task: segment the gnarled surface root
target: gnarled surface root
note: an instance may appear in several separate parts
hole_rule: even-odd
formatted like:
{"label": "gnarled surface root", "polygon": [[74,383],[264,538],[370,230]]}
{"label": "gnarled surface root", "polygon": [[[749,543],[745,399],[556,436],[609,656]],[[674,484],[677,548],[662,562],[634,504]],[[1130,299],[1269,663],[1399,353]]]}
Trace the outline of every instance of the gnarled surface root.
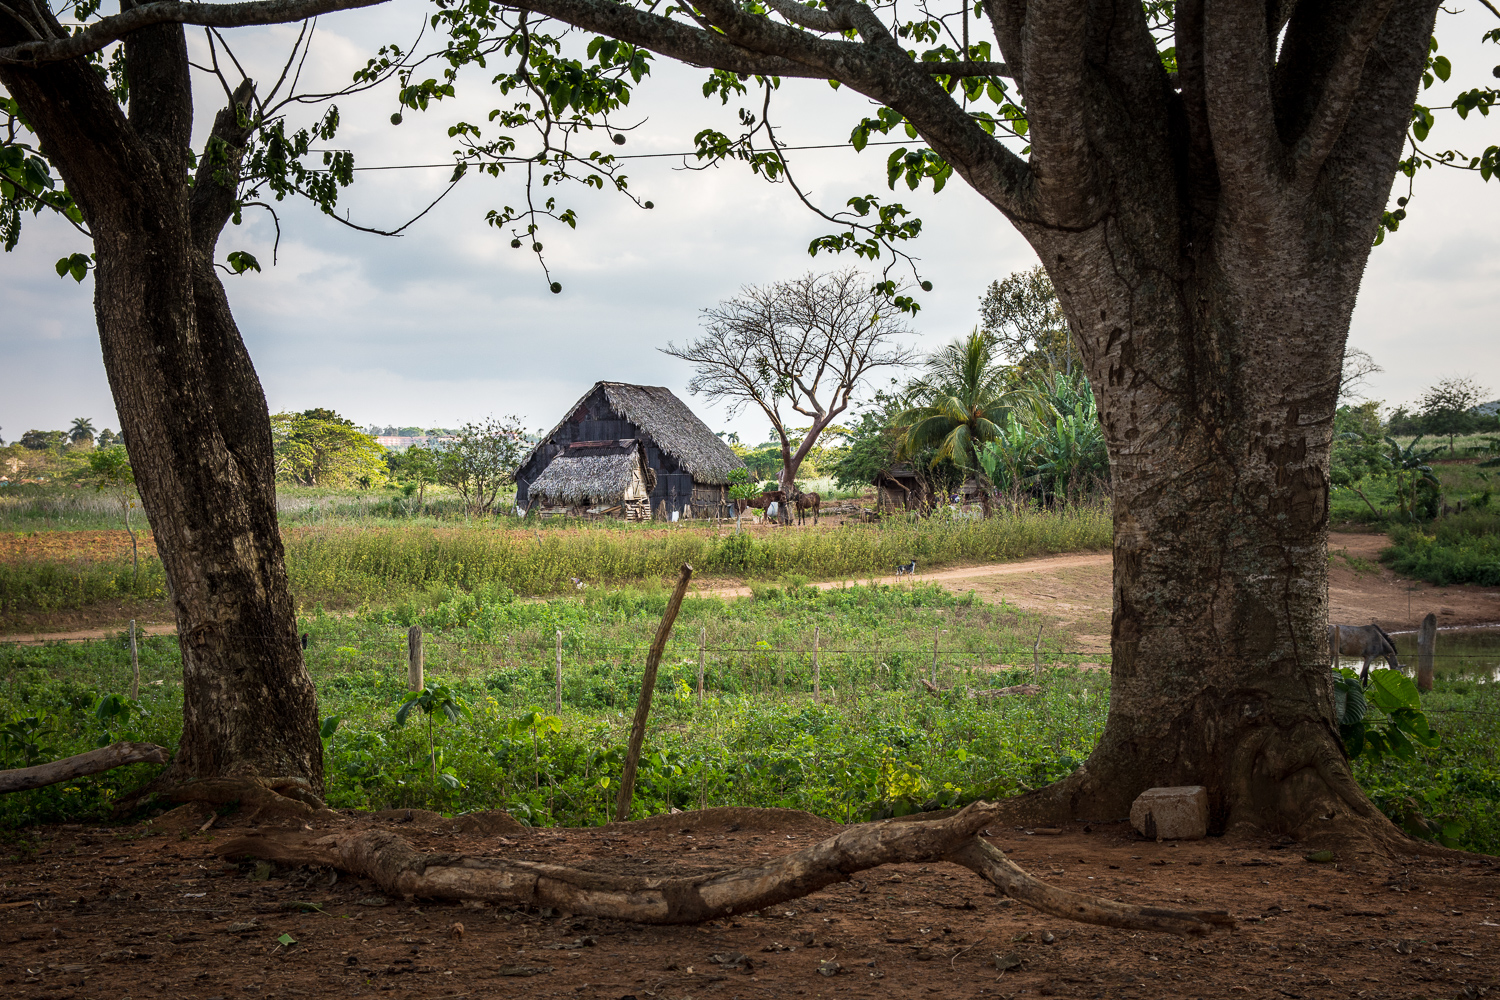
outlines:
{"label": "gnarled surface root", "polygon": [[316,817],[330,818],[336,815],[312,791],[309,783],[303,778],[278,778],[237,777],[205,779],[168,787],[161,793],[175,802],[199,802],[217,806],[238,802],[248,819],[291,819],[306,820]]}
{"label": "gnarled surface root", "polygon": [[953,860],[993,882],[1002,892],[1058,917],[1116,927],[1198,933],[1231,922],[1225,914],[1135,907],[1071,893],[1036,881],[975,836],[1001,812],[997,804],[980,802],[944,819],[925,822],[877,822],[852,827],[805,849],[760,866],[684,878],[653,879],[609,875],[543,863],[418,852],[402,838],[386,830],[355,827],[321,836],[302,833],[239,837],[215,848],[224,857],[258,857],[283,863],[330,866],[371,878],[392,895],[553,907],[573,913],[655,924],[691,923],[756,910],[801,897],[879,865]]}
{"label": "gnarled surface root", "polygon": [[1150,907],[1139,907],[1060,889],[1032,877],[991,844],[974,838],[944,859],[968,868],[995,884],[1002,893],[1050,915],[1081,922],[1134,930],[1164,931],[1183,934],[1199,934],[1208,932],[1212,926],[1234,926],[1234,919],[1223,911],[1187,911]]}

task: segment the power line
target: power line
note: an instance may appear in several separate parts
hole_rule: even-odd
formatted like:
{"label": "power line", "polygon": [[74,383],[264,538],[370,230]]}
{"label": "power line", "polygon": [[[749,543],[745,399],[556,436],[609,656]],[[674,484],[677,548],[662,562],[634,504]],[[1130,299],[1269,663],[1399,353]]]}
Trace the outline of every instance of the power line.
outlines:
{"label": "power line", "polygon": [[[450,169],[465,163],[480,168],[487,164],[468,161],[451,161],[444,163],[408,164],[365,166],[358,166],[351,168],[356,171],[376,171],[422,169]],[[698,150],[681,152],[631,154],[612,154],[614,160],[624,160],[654,158],[671,158],[697,156]],[[781,151],[795,151],[854,148],[852,143],[839,143],[799,146],[782,146]],[[868,142],[868,146],[908,145],[911,141],[890,140]],[[332,152],[332,150],[311,150],[308,152]],[[579,156],[574,159],[585,159]]]}

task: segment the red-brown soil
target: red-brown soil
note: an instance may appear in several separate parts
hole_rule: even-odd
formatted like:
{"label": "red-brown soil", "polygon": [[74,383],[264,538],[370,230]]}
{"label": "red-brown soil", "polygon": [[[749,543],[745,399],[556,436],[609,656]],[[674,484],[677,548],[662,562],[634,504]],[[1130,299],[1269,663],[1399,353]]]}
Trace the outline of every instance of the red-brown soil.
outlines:
{"label": "red-brown soil", "polygon": [[[253,863],[225,864],[212,852],[220,831],[207,833],[67,827],[35,830],[28,846],[9,845],[0,867],[0,995],[9,998],[242,998],[351,996],[685,998],[878,997],[1372,998],[1478,997],[1498,984],[1500,866],[1491,858],[1397,859],[1359,853],[1312,864],[1296,844],[1222,839],[1177,844],[1143,841],[1126,827],[1072,827],[1053,837],[996,829],[990,839],[1035,874],[1054,884],[1128,901],[1228,909],[1240,926],[1198,938],[1114,930],[1062,921],[1001,898],[966,869],[942,863],[885,867],[771,910],[696,926],[654,927],[534,910],[384,898],[369,882],[324,870],[282,869],[257,882]],[[401,826],[412,844],[428,851],[494,854],[653,877],[753,864],[808,845],[837,828],[802,813],[758,817],[745,809],[735,829],[719,811],[699,818],[692,812],[606,828],[525,830],[501,836],[444,835]],[[318,904],[322,912],[296,913],[302,903]]]}

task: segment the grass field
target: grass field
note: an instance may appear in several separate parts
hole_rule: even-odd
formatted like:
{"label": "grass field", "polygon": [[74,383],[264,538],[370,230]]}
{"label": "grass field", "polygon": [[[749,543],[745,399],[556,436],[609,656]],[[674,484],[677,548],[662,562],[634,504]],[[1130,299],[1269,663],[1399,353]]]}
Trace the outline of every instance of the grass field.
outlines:
{"label": "grass field", "polygon": [[[695,598],[686,601],[659,675],[636,801],[638,815],[715,805],[788,806],[847,821],[1020,792],[1067,775],[1089,753],[1103,728],[1110,692],[1108,671],[1081,668],[1066,635],[1044,635],[1042,695],[971,700],[963,691],[1030,681],[1037,618],[1014,607],[984,605],[934,586],[812,590],[790,582],[741,599]],[[596,824],[612,801],[647,643],[666,600],[659,589],[526,602],[483,588],[473,593],[431,594],[350,616],[310,615],[303,621],[323,715],[341,720],[325,749],[328,799],[340,807],[422,806],[449,812],[504,807],[532,824]],[[0,767],[60,756],[118,737],[175,745],[180,733],[182,700],[176,641],[162,636],[142,648],[143,693],[126,720],[98,718],[100,696],[124,693],[130,678],[123,640],[0,648]],[[1382,807],[1397,818],[1415,812],[1462,827],[1462,845],[1500,853],[1500,703],[1492,683],[1444,676],[1424,704],[1445,742],[1408,760],[1358,761],[1355,774]],[[152,773],[145,766],[0,799],[0,826],[104,818],[113,799]],[[429,678],[447,682],[474,714],[431,726],[417,713],[402,727],[393,718],[406,693],[405,628],[424,625]],[[562,710],[556,710],[557,633],[562,632]],[[935,697],[919,684],[924,678],[947,690]],[[696,694],[701,654],[706,696]]]}
{"label": "grass field", "polygon": [[[365,602],[387,602],[434,588],[502,588],[523,596],[569,591],[574,576],[596,585],[620,586],[672,577],[681,563],[689,562],[703,575],[772,581],[790,575],[816,579],[854,579],[890,573],[898,562],[916,559],[923,568],[1109,548],[1112,531],[1107,508],[1083,505],[1058,512],[1034,511],[979,520],[939,516],[913,521],[778,528],[735,534],[733,523],[693,522],[671,525],[635,525],[553,520],[538,523],[506,516],[462,521],[379,517],[376,512],[289,523],[284,529],[289,576],[300,607],[350,607]],[[122,533],[105,546],[80,512],[77,527],[0,535],[0,615],[81,608],[106,599],[163,599],[166,583],[148,538],[143,540],[140,578],[130,573],[128,541]]]}

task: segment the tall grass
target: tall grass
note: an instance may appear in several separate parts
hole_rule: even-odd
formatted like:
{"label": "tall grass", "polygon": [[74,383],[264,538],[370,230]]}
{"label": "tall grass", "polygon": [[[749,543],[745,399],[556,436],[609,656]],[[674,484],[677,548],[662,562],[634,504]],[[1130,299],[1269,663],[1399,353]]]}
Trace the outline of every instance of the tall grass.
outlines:
{"label": "tall grass", "polygon": [[[1059,511],[1029,511],[980,521],[946,517],[829,529],[779,529],[762,537],[698,523],[629,530],[608,526],[543,527],[510,518],[477,520],[468,526],[375,519],[294,526],[285,533],[287,562],[293,594],[302,605],[349,606],[369,601],[392,602],[439,587],[467,591],[496,586],[522,596],[571,591],[573,578],[613,587],[672,577],[684,561],[703,574],[762,581],[797,575],[809,579],[855,579],[891,573],[897,564],[916,559],[920,571],[957,563],[1001,561],[1054,553],[1107,549],[1112,539],[1108,509],[1086,506]],[[133,582],[128,557],[97,559],[79,558],[0,562],[0,614],[76,609],[113,598],[155,599],[165,597],[165,579],[159,558],[143,553],[139,583]]]}
{"label": "tall grass", "polygon": [[1489,586],[1500,585],[1500,511],[1476,510],[1440,519],[1431,526],[1398,526],[1390,532],[1392,544],[1381,556],[1396,572],[1428,581],[1442,586],[1467,583]]}
{"label": "tall grass", "polygon": [[294,588],[305,597],[338,596],[372,599],[440,584],[471,590],[484,585],[502,585],[519,594],[544,594],[570,589],[572,576],[596,584],[616,585],[673,575],[684,561],[703,573],[769,581],[788,574],[821,579],[851,579],[891,573],[897,564],[916,559],[919,570],[964,562],[1002,561],[1045,554],[1109,548],[1112,536],[1111,516],[1103,507],[1083,506],[1058,512],[1030,511],[983,520],[936,518],[918,521],[846,526],[835,530],[779,530],[768,535],[726,534],[720,537],[698,528],[627,532],[588,530],[538,532],[527,529],[432,529],[382,525],[361,529],[339,527],[312,530],[288,540],[287,555]]}

